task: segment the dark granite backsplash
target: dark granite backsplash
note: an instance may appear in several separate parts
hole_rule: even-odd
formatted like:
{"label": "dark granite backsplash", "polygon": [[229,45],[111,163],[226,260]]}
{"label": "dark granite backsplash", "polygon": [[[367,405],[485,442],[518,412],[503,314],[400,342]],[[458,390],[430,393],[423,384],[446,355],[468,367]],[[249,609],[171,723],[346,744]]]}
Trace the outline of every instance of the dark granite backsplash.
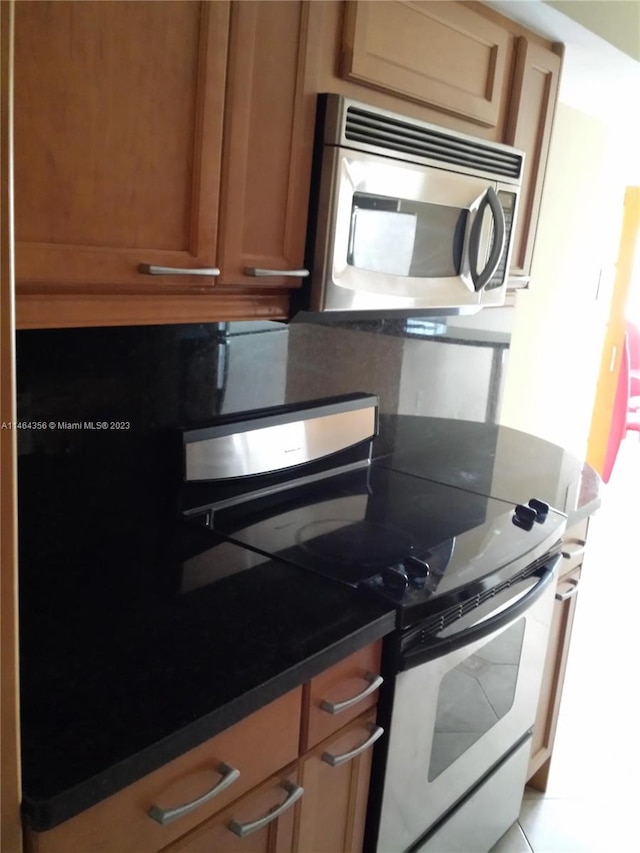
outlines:
{"label": "dark granite backsplash", "polygon": [[[363,389],[380,395],[382,412],[484,420],[487,407],[496,407],[502,376],[490,376],[490,361],[502,360],[509,344],[509,333],[447,325],[447,318],[426,321],[406,320],[333,324],[306,322],[287,325],[275,323],[245,323],[20,331],[17,337],[19,419],[56,424],[54,429],[25,430],[20,436],[20,453],[29,453],[33,448],[62,446],[81,438],[71,432],[87,432],[83,423],[125,421],[136,431],[205,421],[218,415]],[[411,411],[411,395],[422,400],[424,411]]]}
{"label": "dark granite backsplash", "polygon": [[479,319],[466,318],[467,328],[452,325],[448,319],[326,325],[308,314],[305,321],[286,325],[266,322],[163,326],[20,331],[17,336],[18,419],[35,425],[19,432],[19,481],[21,548],[24,557],[63,549],[72,539],[78,548],[92,549],[97,541],[135,540],[146,527],[139,522],[150,514],[176,514],[167,480],[177,474],[179,460],[173,428],[204,423],[218,415],[356,391],[378,394],[382,414],[414,414],[470,420],[495,420],[502,384],[502,368],[509,341],[508,332],[483,329]]}

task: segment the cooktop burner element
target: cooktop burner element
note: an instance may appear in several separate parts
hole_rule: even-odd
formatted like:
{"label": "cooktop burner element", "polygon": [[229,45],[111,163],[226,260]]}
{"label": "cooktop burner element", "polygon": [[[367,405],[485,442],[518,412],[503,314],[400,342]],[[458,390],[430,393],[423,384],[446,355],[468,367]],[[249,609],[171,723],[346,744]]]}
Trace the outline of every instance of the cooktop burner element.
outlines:
{"label": "cooktop burner element", "polygon": [[[430,613],[501,585],[534,564],[559,542],[567,518],[529,495],[518,505],[415,476],[371,463],[368,449],[346,458],[330,452],[319,470],[316,458],[310,466],[297,466],[286,478],[268,483],[256,476],[238,476],[207,486],[209,501],[203,492],[191,493],[191,508],[185,511],[222,537],[267,557],[276,558],[382,597],[396,607],[399,626],[409,626]],[[203,432],[201,448],[199,432],[188,445],[199,459],[211,437],[210,430]],[[315,429],[313,405],[304,409],[306,428],[312,435]],[[372,398],[357,394],[353,402],[359,412],[366,412]],[[225,448],[233,446],[234,425],[224,424]],[[237,426],[244,443],[251,440],[251,422]],[[330,424],[331,405],[318,406],[318,417]],[[342,399],[337,404],[344,417],[348,417],[349,401]],[[333,449],[340,444],[335,435],[328,443]],[[234,471],[232,462],[225,462],[225,471]],[[205,453],[203,469],[210,469]],[[368,424],[378,419],[367,415]],[[262,430],[264,418],[255,425]]]}
{"label": "cooktop burner element", "polygon": [[344,520],[327,518],[304,525],[296,534],[296,540],[300,547],[318,558],[348,564],[357,563],[363,570],[370,569],[376,572],[388,566],[401,561],[414,550],[415,543],[412,537],[404,531],[365,519],[351,523]]}
{"label": "cooktop burner element", "polygon": [[[524,506],[516,510],[512,504],[373,466],[364,470],[348,472],[272,495],[221,509],[212,509],[205,517],[209,527],[224,538],[258,552],[354,586],[392,602],[399,612],[399,625],[409,625],[429,611],[439,599],[453,600],[479,592],[525,567],[547,552],[559,539],[564,516],[550,509],[546,515]],[[524,524],[524,509],[530,509]]]}

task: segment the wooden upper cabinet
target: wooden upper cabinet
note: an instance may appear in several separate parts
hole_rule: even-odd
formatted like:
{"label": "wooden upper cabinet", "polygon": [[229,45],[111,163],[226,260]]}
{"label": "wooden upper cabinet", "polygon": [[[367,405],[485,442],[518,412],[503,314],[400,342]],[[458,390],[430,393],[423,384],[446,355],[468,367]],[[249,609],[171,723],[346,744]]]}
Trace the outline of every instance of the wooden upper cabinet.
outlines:
{"label": "wooden upper cabinet", "polygon": [[[294,274],[303,267],[315,115],[315,98],[305,91],[306,42],[308,27],[308,2],[245,0],[232,4],[226,115],[224,138],[219,254],[222,283],[287,287],[298,286],[302,279]],[[276,271],[295,273],[289,276],[273,275]],[[256,277],[255,272],[260,270],[266,273]]]}
{"label": "wooden upper cabinet", "polygon": [[[15,178],[17,317],[19,327],[107,325],[287,317],[289,288],[299,285],[301,278],[245,275],[245,268],[296,271],[303,263],[316,101],[304,85],[308,4],[301,2],[154,2],[84,3],[60,1],[16,4]],[[145,274],[144,267],[169,268],[176,273]]]}
{"label": "wooden upper cabinet", "polygon": [[140,292],[210,286],[213,280],[190,276],[155,278],[138,272],[140,263],[186,268],[216,266],[217,210],[229,8],[226,2],[101,3],[37,2],[16,4],[15,93],[15,169],[16,275],[19,285],[46,285],[59,292],[91,288],[96,292]]}
{"label": "wooden upper cabinet", "polygon": [[503,87],[510,70],[508,63],[511,36],[505,28],[460,2],[407,2],[403,1],[363,2],[347,2],[342,63],[342,73],[346,78],[452,114],[483,126],[495,126],[499,120]]}
{"label": "wooden upper cabinet", "polygon": [[525,167],[516,230],[511,259],[510,274],[517,276],[529,276],[534,246],[556,102],[557,98],[562,58],[560,45],[553,50],[522,36],[518,38],[510,109],[505,142],[526,152]]}
{"label": "wooden upper cabinet", "polygon": [[[523,148],[528,154],[511,274],[529,274],[561,60],[546,43],[479,4],[460,2],[307,2],[303,0],[241,0],[92,3],[67,0],[40,0],[15,4],[15,158],[16,316],[18,328],[267,319],[284,319],[289,313],[289,291],[302,283],[317,92],[334,91],[412,115]],[[144,274],[148,266],[180,271],[161,275]]]}

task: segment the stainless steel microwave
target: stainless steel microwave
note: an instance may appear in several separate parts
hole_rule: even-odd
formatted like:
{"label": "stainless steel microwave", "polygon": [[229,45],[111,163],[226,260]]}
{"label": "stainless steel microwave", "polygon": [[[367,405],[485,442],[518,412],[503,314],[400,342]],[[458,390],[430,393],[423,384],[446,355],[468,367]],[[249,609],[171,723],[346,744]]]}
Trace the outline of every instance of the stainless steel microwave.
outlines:
{"label": "stainless steel microwave", "polygon": [[312,266],[310,308],[315,311],[416,315],[438,311],[455,313],[504,304],[510,252],[524,165],[524,153],[505,145],[474,138],[332,94],[320,96],[315,172],[308,248]]}

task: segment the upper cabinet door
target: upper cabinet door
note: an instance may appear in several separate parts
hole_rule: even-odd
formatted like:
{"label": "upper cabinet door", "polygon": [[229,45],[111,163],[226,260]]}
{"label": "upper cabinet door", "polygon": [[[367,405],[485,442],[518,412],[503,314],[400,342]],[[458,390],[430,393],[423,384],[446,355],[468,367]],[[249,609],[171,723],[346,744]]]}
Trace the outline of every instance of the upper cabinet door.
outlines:
{"label": "upper cabinet door", "polygon": [[514,76],[506,142],[527,153],[510,268],[510,275],[529,277],[535,240],[542,193],[558,91],[562,59],[561,54],[521,36],[517,42]]}
{"label": "upper cabinet door", "polygon": [[15,88],[15,169],[16,273],[19,286],[46,293],[48,284],[56,293],[110,293],[181,292],[185,288],[208,288],[216,279],[192,275],[150,276],[138,271],[141,264],[183,268],[215,268],[217,215],[229,7],[227,2],[63,2],[16,3]]}
{"label": "upper cabinet door", "polygon": [[495,126],[499,121],[501,101],[511,37],[507,30],[466,6],[455,2],[356,2],[347,2],[343,52],[343,75],[347,78],[462,117],[479,125]]}
{"label": "upper cabinet door", "polygon": [[280,288],[298,286],[303,265],[315,114],[315,96],[304,86],[309,11],[307,2],[244,0],[232,5],[220,217],[219,259],[222,284],[261,286]]}

